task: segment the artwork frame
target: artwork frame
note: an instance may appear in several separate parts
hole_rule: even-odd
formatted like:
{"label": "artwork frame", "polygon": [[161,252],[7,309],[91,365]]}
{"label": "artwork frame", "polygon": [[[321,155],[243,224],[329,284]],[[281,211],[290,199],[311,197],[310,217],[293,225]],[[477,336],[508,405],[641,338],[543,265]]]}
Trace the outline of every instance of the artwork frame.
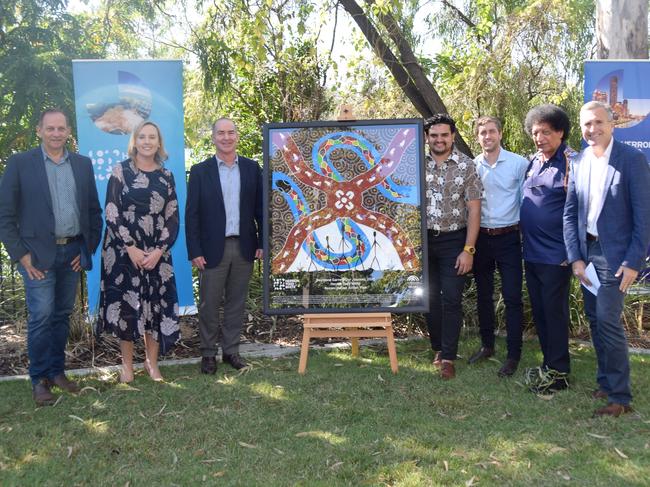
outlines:
{"label": "artwork frame", "polygon": [[355,312],[386,312],[397,313],[428,312],[428,278],[425,206],[425,171],[423,123],[421,119],[326,121],[264,124],[264,142],[263,200],[264,222],[264,312],[269,315]]}

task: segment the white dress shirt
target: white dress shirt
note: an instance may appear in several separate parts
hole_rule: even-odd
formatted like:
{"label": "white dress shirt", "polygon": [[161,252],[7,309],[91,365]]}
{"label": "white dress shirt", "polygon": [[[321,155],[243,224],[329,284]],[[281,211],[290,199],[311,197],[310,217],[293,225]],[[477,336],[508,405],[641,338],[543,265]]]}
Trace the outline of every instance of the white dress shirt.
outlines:
{"label": "white dress shirt", "polygon": [[585,150],[590,172],[589,179],[589,191],[587,221],[587,232],[598,237],[597,222],[602,205],[602,201],[605,196],[605,188],[604,188],[610,157],[613,145],[613,136],[608,146],[601,158],[594,155],[592,147],[589,147]]}

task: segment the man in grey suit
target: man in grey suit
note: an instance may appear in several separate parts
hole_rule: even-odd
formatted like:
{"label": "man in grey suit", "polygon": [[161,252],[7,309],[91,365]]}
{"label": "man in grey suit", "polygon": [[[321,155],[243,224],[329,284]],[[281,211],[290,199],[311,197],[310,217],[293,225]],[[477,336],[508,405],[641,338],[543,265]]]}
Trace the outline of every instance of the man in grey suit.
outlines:
{"label": "man in grey suit", "polygon": [[[223,361],[238,369],[244,368],[246,364],[239,354],[239,343],[248,288],[255,258],[262,259],[261,233],[262,229],[262,182],[261,169],[257,162],[239,155],[237,151],[239,136],[234,121],[223,117],[213,124],[212,138],[217,154],[191,167],[186,208],[186,239],[189,259],[199,271],[199,328],[202,359],[200,369],[204,374],[215,374],[216,368],[217,339],[220,331]],[[223,302],[223,322],[219,316],[219,309]]]}
{"label": "man in grey suit", "polygon": [[650,237],[650,168],[645,156],[638,150],[613,139],[614,126],[612,108],[602,103],[593,101],[584,105],[580,112],[580,121],[583,137],[589,146],[572,162],[564,216],[564,237],[568,258],[575,276],[585,285],[592,285],[585,273],[587,264],[593,264],[600,284],[596,295],[583,287],[585,312],[590,322],[592,339],[597,357],[597,382],[599,387],[591,394],[596,399],[607,399],[608,405],[595,410],[594,416],[620,416],[631,411],[630,370],[626,335],[620,320],[624,305],[624,297],[644,265]]}
{"label": "man in grey suit", "polygon": [[92,165],[89,158],[67,151],[66,143],[71,131],[67,117],[60,109],[48,109],[41,114],[37,128],[37,135],[43,141],[40,147],[10,157],[0,183],[0,238],[12,259],[19,262],[18,269],[24,281],[28,314],[28,340],[29,370],[35,402],[39,405],[48,405],[56,402],[50,388],[55,386],[72,393],[78,392],[79,386],[64,375],[65,350],[69,328],[69,318],[74,306],[80,269],[91,269],[91,258],[99,243],[102,226],[101,209],[97,193]]}

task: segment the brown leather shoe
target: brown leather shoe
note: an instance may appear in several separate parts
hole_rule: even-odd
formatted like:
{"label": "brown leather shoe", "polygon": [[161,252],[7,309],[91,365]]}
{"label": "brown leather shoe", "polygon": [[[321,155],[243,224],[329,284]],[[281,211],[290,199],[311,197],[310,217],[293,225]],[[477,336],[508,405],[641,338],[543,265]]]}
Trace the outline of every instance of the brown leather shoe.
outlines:
{"label": "brown leather shoe", "polygon": [[239,354],[223,354],[222,358],[224,363],[228,363],[234,368],[238,370],[243,369],[249,365],[243,360]]}
{"label": "brown leather shoe", "polygon": [[215,374],[217,370],[217,364],[216,359],[213,355],[212,357],[202,357],[201,362],[200,369],[201,373],[206,374]]}
{"label": "brown leather shoe", "polygon": [[56,386],[63,390],[64,390],[70,393],[77,393],[81,390],[78,384],[74,382],[69,380],[64,374],[60,374],[49,380],[49,386]]}
{"label": "brown leather shoe", "polygon": [[435,354],[432,364],[433,364],[434,368],[440,368],[442,363],[441,352],[442,351],[436,351]]}
{"label": "brown leather shoe", "polygon": [[600,389],[595,389],[592,393],[591,395],[593,399],[606,399],[608,398],[608,394],[604,391]]}
{"label": "brown leather shoe", "polygon": [[473,364],[482,360],[488,359],[494,355],[494,348],[485,347],[481,347],[478,351],[471,355],[468,361],[469,364]]}
{"label": "brown leather shoe", "polygon": [[629,405],[625,405],[617,403],[611,403],[606,406],[598,409],[593,412],[593,417],[606,416],[619,417],[620,415],[629,413],[633,411],[633,410]]}
{"label": "brown leather shoe", "polygon": [[33,398],[38,406],[48,406],[54,404],[56,400],[56,396],[51,393],[49,383],[45,378],[33,386]]}
{"label": "brown leather shoe", "polygon": [[444,360],[441,362],[440,375],[443,380],[449,380],[455,378],[455,367],[453,361],[448,361]]}
{"label": "brown leather shoe", "polygon": [[513,375],[516,371],[518,367],[519,361],[512,359],[507,359],[502,367],[499,369],[498,374],[499,377],[509,377]]}

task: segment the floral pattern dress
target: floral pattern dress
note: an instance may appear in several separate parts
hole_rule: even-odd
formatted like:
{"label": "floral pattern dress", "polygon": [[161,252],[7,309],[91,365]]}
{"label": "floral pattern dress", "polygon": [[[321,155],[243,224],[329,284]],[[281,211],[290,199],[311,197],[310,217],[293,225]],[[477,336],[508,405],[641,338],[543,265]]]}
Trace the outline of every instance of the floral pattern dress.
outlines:
{"label": "floral pattern dress", "polygon": [[[159,343],[161,353],[165,355],[179,339],[178,304],[177,291],[172,262],[171,248],[177,237],[179,229],[179,212],[173,175],[169,170],[162,168],[149,172],[138,170],[132,160],[128,159],[115,166],[108,184],[105,209],[106,229],[102,250],[101,261],[100,304],[97,332],[106,331],[123,340],[134,341],[148,332]],[[131,241],[146,252],[158,247],[164,252],[153,270],[137,269],[130,260],[125,244]]]}

